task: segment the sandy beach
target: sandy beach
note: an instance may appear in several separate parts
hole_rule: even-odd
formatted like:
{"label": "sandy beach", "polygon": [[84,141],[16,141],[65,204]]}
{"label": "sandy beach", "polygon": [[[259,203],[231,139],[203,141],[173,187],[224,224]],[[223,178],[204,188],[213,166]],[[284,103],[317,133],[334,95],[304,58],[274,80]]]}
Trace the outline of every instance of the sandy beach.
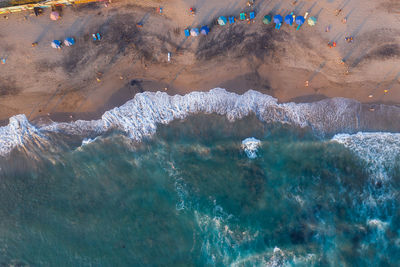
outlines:
{"label": "sandy beach", "polygon": [[[343,97],[355,99],[365,103],[382,103],[396,105],[400,103],[400,3],[395,0],[364,1],[360,0],[300,1],[256,0],[254,6],[248,8],[245,0],[169,0],[114,1],[107,7],[102,3],[64,7],[59,21],[53,21],[49,19],[50,9],[45,10],[43,15],[36,17],[31,10],[0,17],[0,58],[6,58],[6,63],[0,65],[0,120],[6,123],[9,117],[18,114],[25,114],[31,121],[41,116],[60,121],[97,118],[103,111],[122,104],[140,91],[165,91],[170,94],[184,94],[191,91],[207,91],[218,86],[239,93],[252,89],[274,96],[281,101],[309,102],[329,97]],[[297,32],[295,26],[284,25],[278,30],[274,28],[275,24],[264,25],[262,21],[264,15],[286,15],[293,11],[296,15],[303,15],[307,12],[318,19],[315,27],[304,24]],[[256,17],[253,23],[238,21],[232,25],[218,26],[215,22],[219,16],[239,16],[240,11],[256,11]],[[185,37],[183,29],[203,26],[208,25],[211,29],[208,36]],[[70,36],[76,39],[76,45],[58,50],[49,46],[53,39],[63,40]],[[102,36],[101,41],[93,41],[90,34],[99,32]],[[192,16],[189,11],[190,6],[196,8],[196,15]],[[328,48],[328,42],[336,42],[336,47]],[[353,37],[353,42],[349,43],[344,40],[349,36]],[[159,6],[164,9],[161,15],[158,11]],[[30,46],[34,42],[39,44],[34,47]],[[167,54],[171,53],[170,63]]]}

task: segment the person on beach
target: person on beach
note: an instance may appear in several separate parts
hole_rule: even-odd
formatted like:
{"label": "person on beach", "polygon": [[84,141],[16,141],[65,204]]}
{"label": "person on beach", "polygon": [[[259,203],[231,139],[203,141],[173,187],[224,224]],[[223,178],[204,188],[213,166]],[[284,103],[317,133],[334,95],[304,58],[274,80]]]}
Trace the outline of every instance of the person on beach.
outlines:
{"label": "person on beach", "polygon": [[342,11],[342,9],[338,9],[335,11],[335,15],[338,16],[339,16],[339,15]]}
{"label": "person on beach", "polygon": [[353,41],[353,37],[349,36],[350,37],[345,37],[345,41],[348,43],[354,42]]}
{"label": "person on beach", "polygon": [[329,48],[336,47],[336,42],[328,42],[328,46]]}

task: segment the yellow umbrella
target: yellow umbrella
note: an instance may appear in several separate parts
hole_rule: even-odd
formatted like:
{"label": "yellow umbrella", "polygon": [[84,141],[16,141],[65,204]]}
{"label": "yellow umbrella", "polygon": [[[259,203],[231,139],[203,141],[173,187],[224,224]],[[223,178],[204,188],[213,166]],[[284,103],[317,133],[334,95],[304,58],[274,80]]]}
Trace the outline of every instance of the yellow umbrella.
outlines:
{"label": "yellow umbrella", "polygon": [[311,27],[312,26],[316,25],[317,19],[315,17],[311,17],[308,19],[308,23]]}

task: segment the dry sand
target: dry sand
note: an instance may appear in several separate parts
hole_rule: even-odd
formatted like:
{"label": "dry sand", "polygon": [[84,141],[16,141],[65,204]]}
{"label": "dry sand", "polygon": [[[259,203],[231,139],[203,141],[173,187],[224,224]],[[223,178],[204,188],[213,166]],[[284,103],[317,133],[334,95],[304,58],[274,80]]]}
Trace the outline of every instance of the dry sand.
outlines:
{"label": "dry sand", "polygon": [[[400,101],[400,2],[396,0],[379,0],[375,1],[355,0],[299,1],[294,6],[291,0],[256,0],[253,8],[247,8],[245,0],[129,0],[112,2],[107,8],[100,4],[64,8],[61,20],[53,22],[49,18],[50,10],[46,10],[43,16],[36,17],[30,12],[8,15],[8,19],[0,17],[0,58],[7,57],[6,64],[0,66],[0,120],[6,120],[12,115],[24,113],[31,119],[49,114],[52,119],[63,120],[94,118],[104,111],[124,102],[143,90],[164,91],[166,87],[169,94],[183,94],[196,90],[204,91],[217,87],[240,93],[253,89],[275,96],[281,101],[312,101],[328,97],[342,97],[353,98],[366,103],[388,103],[397,105]],[[292,11],[301,16],[306,12],[319,19],[315,28],[305,24],[298,32],[294,26],[283,25],[279,31],[274,28],[274,24],[264,25],[261,20],[265,14],[287,14]],[[219,26],[213,24],[218,16],[238,15],[252,9],[258,14],[254,23],[238,22],[233,25]],[[183,31],[187,27],[197,27],[208,24],[211,28],[209,36],[185,37]],[[77,45],[56,50],[50,47],[50,42],[55,39],[61,40],[71,35],[77,39]],[[97,43],[92,40],[91,33],[100,32],[104,38]],[[198,11],[194,17],[188,13],[191,5]],[[326,45],[331,41],[337,41],[337,47],[331,49]],[[354,43],[346,43],[344,36],[353,36]],[[172,62],[167,62],[167,52],[172,52]],[[156,11],[159,6],[164,7],[162,16]],[[340,16],[335,15],[336,9],[342,9]],[[144,23],[142,28],[135,27],[138,22]],[[39,45],[31,48],[31,43],[36,41]],[[342,18],[347,18],[347,24],[342,23]],[[329,26],[330,32],[324,31]]]}

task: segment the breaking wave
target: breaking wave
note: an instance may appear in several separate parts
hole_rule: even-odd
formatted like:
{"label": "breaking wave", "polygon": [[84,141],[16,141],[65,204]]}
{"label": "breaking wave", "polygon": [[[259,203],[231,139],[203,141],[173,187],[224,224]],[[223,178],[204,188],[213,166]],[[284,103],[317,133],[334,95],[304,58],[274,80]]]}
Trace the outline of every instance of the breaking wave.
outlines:
{"label": "breaking wave", "polygon": [[372,123],[374,116],[381,114],[388,116],[394,112],[400,114],[400,110],[395,107],[382,106],[375,109],[375,114],[370,114],[363,112],[364,108],[362,104],[354,100],[339,98],[326,99],[318,102],[310,103],[278,103],[277,99],[256,91],[250,90],[242,95],[232,93],[220,88],[216,88],[206,92],[193,92],[182,96],[178,95],[171,96],[162,92],[146,92],[137,94],[134,98],[123,105],[106,112],[102,115],[101,119],[89,121],[80,120],[70,123],[60,123],[54,122],[50,124],[36,127],[29,123],[25,115],[18,115],[11,117],[8,125],[0,128],[0,153],[4,155],[10,152],[13,148],[24,145],[35,138],[40,144],[40,140],[47,132],[60,132],[68,134],[78,135],[83,137],[99,135],[111,129],[117,129],[124,132],[135,141],[140,141],[145,137],[150,136],[155,133],[158,124],[166,124],[176,119],[183,119],[192,114],[200,113],[225,115],[231,121],[242,118],[250,114],[254,114],[263,122],[278,122],[287,123],[301,127],[309,127],[319,134],[348,133],[383,126],[378,123]]}

